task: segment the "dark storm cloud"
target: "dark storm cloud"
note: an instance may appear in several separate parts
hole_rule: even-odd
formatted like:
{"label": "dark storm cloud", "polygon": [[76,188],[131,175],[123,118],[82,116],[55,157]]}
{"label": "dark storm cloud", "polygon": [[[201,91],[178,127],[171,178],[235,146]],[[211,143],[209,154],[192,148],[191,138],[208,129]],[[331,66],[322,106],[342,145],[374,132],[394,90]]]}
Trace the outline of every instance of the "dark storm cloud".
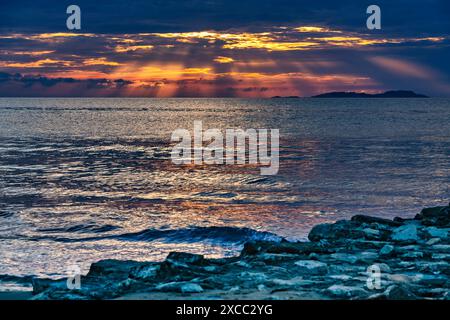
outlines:
{"label": "dark storm cloud", "polygon": [[[68,1],[32,0],[22,0],[20,1],[2,1],[0,13],[0,32],[22,31],[27,32],[58,32],[65,31],[66,9],[69,4],[77,4],[82,8],[82,32],[111,33],[162,32],[187,31],[210,29],[221,30],[232,28],[256,28],[272,25],[319,24],[354,30],[360,30],[364,32],[366,15],[364,10],[374,1],[334,0],[317,1],[293,0],[191,0],[187,1],[173,0],[136,0],[122,1],[100,0],[95,1],[85,0]],[[382,8],[384,30],[398,34],[409,35],[417,33],[435,33],[447,34],[450,29],[450,3],[445,0],[388,0],[379,0],[375,3]]]}
{"label": "dark storm cloud", "polygon": [[[363,1],[210,0],[178,1],[171,0],[107,1],[24,1],[3,1],[0,6],[0,71],[5,72],[0,79],[0,95],[43,96],[181,96],[238,96],[311,95],[325,91],[409,89],[435,96],[450,96],[450,2],[437,0],[417,1],[376,1],[382,10],[382,30],[369,31],[366,27],[366,8],[373,2]],[[78,4],[82,11],[82,31],[66,35],[66,9],[69,4]],[[314,31],[299,30],[299,27],[321,27]]]}
{"label": "dark storm cloud", "polygon": [[117,96],[122,94],[121,91],[133,82],[120,79],[115,80],[101,79],[90,79],[82,80],[70,78],[48,78],[44,76],[34,75],[11,74],[0,72],[0,96],[5,97],[28,96],[32,97],[47,96],[72,96],[76,97],[87,96]]}

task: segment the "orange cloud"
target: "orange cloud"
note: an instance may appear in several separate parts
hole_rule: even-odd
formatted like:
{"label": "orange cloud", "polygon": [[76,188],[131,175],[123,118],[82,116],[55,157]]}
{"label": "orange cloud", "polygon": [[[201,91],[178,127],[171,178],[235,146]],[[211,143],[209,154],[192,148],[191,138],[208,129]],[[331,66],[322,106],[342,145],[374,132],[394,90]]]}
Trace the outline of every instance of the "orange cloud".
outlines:
{"label": "orange cloud", "polygon": [[95,58],[85,59],[83,62],[84,65],[91,66],[97,65],[112,66],[118,66],[121,64],[113,61],[108,61],[107,58],[103,57],[101,58]]}
{"label": "orange cloud", "polygon": [[52,65],[71,66],[72,62],[68,61],[64,61],[51,59],[43,59],[38,61],[30,62],[11,62],[3,61],[5,62],[0,62],[0,67],[15,68],[38,68],[50,66]]}
{"label": "orange cloud", "polygon": [[218,63],[224,64],[231,63],[235,61],[233,58],[223,56],[219,56],[217,57],[212,61],[214,61]]}
{"label": "orange cloud", "polygon": [[152,45],[134,45],[128,46],[118,45],[120,46],[116,46],[115,51],[119,53],[126,52],[131,52],[141,50],[150,50],[154,48],[154,46]]}
{"label": "orange cloud", "polygon": [[32,56],[47,55],[55,52],[50,50],[34,51],[20,51],[4,50],[0,50],[1,55],[2,54],[9,55],[22,55],[26,56],[27,55]]}

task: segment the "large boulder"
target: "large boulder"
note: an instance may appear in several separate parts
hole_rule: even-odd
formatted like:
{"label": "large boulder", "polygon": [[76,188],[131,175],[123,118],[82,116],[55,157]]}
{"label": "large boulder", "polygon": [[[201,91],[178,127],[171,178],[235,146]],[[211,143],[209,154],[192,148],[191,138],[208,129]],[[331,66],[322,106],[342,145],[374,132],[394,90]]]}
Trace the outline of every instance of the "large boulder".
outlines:
{"label": "large boulder", "polygon": [[322,240],[333,241],[353,239],[364,239],[365,234],[360,228],[359,230],[360,223],[352,221],[344,220],[340,220],[335,223],[331,224],[327,223],[317,225],[313,227],[308,236],[309,241],[317,242]]}
{"label": "large boulder", "polygon": [[416,215],[415,219],[420,221],[423,225],[434,226],[450,226],[450,206],[445,207],[438,207],[426,208],[421,211],[418,215]]}

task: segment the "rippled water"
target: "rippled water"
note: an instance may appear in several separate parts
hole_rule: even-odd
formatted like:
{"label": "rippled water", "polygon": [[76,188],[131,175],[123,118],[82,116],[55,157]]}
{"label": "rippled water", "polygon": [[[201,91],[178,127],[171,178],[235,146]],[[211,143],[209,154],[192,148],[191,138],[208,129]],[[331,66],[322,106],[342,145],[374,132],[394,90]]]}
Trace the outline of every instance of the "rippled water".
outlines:
{"label": "rippled water", "polygon": [[[216,257],[235,254],[248,239],[304,239],[312,225],[348,217],[358,213],[389,217],[414,215],[424,206],[447,204],[450,197],[450,99],[284,99],[260,100],[226,99],[0,99],[0,274],[59,277],[65,275],[68,265],[79,264],[85,273],[91,262],[107,258],[141,260],[159,260],[172,250],[196,252]],[[274,176],[259,176],[259,168],[252,166],[176,166],[170,162],[170,135],[177,128],[193,129],[193,120],[202,120],[205,128],[280,128],[280,172]]]}

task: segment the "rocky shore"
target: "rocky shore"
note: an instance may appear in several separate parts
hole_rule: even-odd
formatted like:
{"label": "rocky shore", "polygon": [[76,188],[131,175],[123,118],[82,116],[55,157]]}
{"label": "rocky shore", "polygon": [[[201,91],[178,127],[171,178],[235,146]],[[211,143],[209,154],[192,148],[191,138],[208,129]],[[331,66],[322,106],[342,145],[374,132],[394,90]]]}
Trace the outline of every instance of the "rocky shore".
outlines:
{"label": "rocky shore", "polygon": [[238,257],[218,259],[207,259],[200,255],[177,252],[173,252],[162,262],[145,262],[105,260],[92,264],[89,273],[81,278],[81,289],[68,290],[66,279],[57,280],[33,279],[33,299],[446,299],[450,299],[450,237],[450,206],[425,209],[413,219],[396,218],[392,220],[360,215],[331,224],[322,224],[314,227],[309,234],[309,242],[247,242]]}

